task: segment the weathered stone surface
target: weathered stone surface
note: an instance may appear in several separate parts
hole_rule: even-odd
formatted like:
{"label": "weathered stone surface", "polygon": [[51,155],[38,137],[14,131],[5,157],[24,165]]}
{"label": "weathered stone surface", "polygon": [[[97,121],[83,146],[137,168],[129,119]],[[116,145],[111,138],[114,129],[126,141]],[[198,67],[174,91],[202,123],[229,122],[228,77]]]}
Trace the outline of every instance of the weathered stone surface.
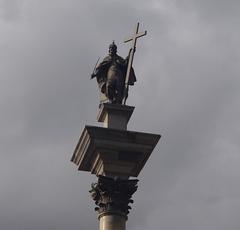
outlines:
{"label": "weathered stone surface", "polygon": [[94,174],[107,176],[127,178],[131,176],[137,177],[153,150],[160,138],[160,135],[147,133],[113,129],[91,126],[86,126],[83,131],[75,150],[71,160],[73,162],[77,165],[79,170],[85,171],[89,171]]}

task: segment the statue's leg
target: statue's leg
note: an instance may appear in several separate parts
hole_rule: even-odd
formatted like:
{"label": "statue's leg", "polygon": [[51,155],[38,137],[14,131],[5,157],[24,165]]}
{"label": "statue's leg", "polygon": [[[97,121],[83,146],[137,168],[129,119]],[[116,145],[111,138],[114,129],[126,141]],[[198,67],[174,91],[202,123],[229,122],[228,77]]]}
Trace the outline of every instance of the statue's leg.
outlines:
{"label": "statue's leg", "polygon": [[111,103],[114,101],[115,91],[115,86],[114,81],[113,79],[109,79],[107,80],[106,89],[106,95]]}
{"label": "statue's leg", "polygon": [[119,77],[116,85],[116,92],[117,90],[116,98],[116,102],[120,104],[122,103],[123,97],[123,91],[124,83],[122,77]]}

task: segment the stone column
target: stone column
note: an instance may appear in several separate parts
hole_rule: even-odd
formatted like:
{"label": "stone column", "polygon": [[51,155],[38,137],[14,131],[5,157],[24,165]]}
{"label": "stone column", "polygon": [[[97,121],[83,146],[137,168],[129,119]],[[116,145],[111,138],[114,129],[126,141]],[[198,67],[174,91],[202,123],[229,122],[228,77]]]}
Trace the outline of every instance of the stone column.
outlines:
{"label": "stone column", "polygon": [[104,215],[99,218],[100,223],[99,228],[99,230],[125,230],[126,228],[126,218],[124,216],[120,216],[112,214],[113,215]]}
{"label": "stone column", "polygon": [[137,179],[128,179],[131,177],[137,177],[147,161],[161,136],[156,134],[132,131],[127,130],[127,125],[135,107],[116,104],[107,104],[101,104],[97,118],[98,122],[103,123],[103,127],[91,126],[85,126],[72,156],[71,161],[77,165],[78,170],[90,172],[98,177],[98,182],[92,184],[91,195],[97,207],[95,209],[98,213],[98,217],[100,225],[100,230],[125,230],[126,226],[127,216],[131,208],[128,204],[133,203],[132,196],[137,189]]}
{"label": "stone column", "polygon": [[92,184],[92,188],[90,191],[91,195],[97,206],[95,209],[98,213],[98,217],[100,222],[100,230],[125,230],[126,226],[127,216],[131,208],[128,203],[133,203],[133,200],[131,198],[133,194],[137,189],[137,184],[138,180],[117,179],[103,176],[99,176],[97,183]]}

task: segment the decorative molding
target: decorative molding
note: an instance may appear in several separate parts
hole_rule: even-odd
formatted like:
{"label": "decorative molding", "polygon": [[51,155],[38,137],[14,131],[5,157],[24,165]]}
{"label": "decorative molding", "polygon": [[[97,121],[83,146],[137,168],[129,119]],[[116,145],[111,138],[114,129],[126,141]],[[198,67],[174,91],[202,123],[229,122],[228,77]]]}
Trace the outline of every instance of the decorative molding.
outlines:
{"label": "decorative molding", "polygon": [[124,216],[127,218],[128,213],[131,208],[128,204],[133,203],[132,196],[137,189],[137,185],[138,179],[129,180],[116,178],[105,177],[100,175],[98,178],[98,182],[91,185],[92,189],[89,191],[94,201],[97,206],[95,209],[99,214],[100,219],[102,215],[106,215],[115,214]]}
{"label": "decorative molding", "polygon": [[121,130],[100,127],[92,126],[86,126],[83,131],[72,156],[71,161],[76,164],[79,170],[84,171],[89,171],[94,174],[98,175],[111,176],[115,175],[119,176],[124,175],[124,177],[131,177],[129,176],[137,177],[147,161],[160,138],[160,135],[140,132]]}

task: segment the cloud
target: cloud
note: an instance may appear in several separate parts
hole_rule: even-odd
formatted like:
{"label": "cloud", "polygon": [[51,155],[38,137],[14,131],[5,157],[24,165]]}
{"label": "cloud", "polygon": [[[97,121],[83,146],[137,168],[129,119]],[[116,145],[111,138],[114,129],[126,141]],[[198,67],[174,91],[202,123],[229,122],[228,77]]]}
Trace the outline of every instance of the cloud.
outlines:
{"label": "cloud", "polygon": [[106,54],[109,43],[114,39],[118,45],[119,54],[125,57],[130,46],[123,43],[124,38],[130,35],[136,22],[140,20],[140,30],[148,30],[148,35],[138,41],[134,64],[138,82],[130,90],[128,104],[137,106],[129,125],[131,130],[159,133],[163,136],[139,177],[139,189],[134,196],[135,202],[128,221],[128,229],[156,229],[156,225],[164,229],[202,229],[235,230],[239,225],[239,197],[238,175],[239,171],[239,112],[239,45],[238,12],[239,4],[235,1],[171,1],[93,1],[26,1],[1,1],[0,8],[1,21],[0,58],[0,99],[1,113],[0,124],[1,128],[0,137],[1,154],[0,169],[0,179],[1,229],[40,229],[44,228],[73,229],[90,229],[97,228],[98,222],[94,207],[88,193],[91,182],[97,181],[95,177],[86,173],[77,171],[70,161],[71,156],[81,131],[86,124],[96,125],[96,116],[98,108],[98,91],[96,82],[89,79],[97,58]]}

